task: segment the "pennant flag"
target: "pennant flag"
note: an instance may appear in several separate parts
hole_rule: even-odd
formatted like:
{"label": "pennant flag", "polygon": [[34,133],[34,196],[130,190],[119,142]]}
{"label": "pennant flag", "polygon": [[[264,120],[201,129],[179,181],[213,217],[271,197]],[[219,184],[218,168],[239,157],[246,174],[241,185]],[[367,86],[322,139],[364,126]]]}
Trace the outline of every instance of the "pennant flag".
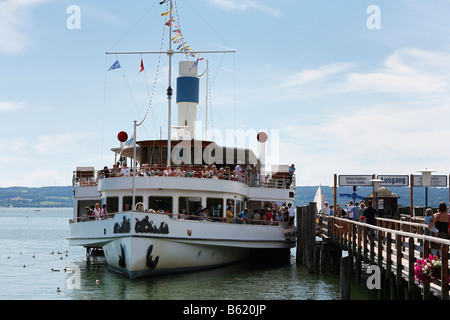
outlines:
{"label": "pennant flag", "polygon": [[164,3],[166,3],[170,1],[168,0],[164,0],[158,3],[160,4],[160,5]]}
{"label": "pennant flag", "polygon": [[171,31],[175,33],[181,34],[181,31],[178,29]]}
{"label": "pennant flag", "polygon": [[133,146],[134,136],[134,134],[132,134],[130,138],[130,139],[127,140],[124,145],[124,148],[129,148]]}
{"label": "pennant flag", "polygon": [[181,34],[178,34],[178,35],[172,38],[171,40],[173,41],[177,38],[181,36]]}
{"label": "pennant flag", "polygon": [[[171,23],[171,21],[169,20],[165,22],[165,25],[169,26]],[[176,20],[172,18],[172,23],[175,22],[176,22]]]}
{"label": "pennant flag", "polygon": [[179,43],[185,40],[184,39],[184,38],[180,38],[173,41],[175,43]]}
{"label": "pennant flag", "polygon": [[116,69],[121,68],[120,64],[118,60],[116,60],[116,62],[110,67],[108,71]]}
{"label": "pennant flag", "polygon": [[142,58],[141,57],[141,61],[140,68],[141,66],[140,72],[144,71],[144,66]]}
{"label": "pennant flag", "polygon": [[187,43],[185,42],[181,43],[177,48],[177,50],[181,50],[179,49]]}
{"label": "pennant flag", "polygon": [[198,65],[198,61],[201,59],[197,59],[192,65],[189,69],[189,71],[193,68],[197,66]]}
{"label": "pennant flag", "polygon": [[164,13],[161,13],[161,16],[166,16],[172,13],[173,11],[173,9],[170,10]]}

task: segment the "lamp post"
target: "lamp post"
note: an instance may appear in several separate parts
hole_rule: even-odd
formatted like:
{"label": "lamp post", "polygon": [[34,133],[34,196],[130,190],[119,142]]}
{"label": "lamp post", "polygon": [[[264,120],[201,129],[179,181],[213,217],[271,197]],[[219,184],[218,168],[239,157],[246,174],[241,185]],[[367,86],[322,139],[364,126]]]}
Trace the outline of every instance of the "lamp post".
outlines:
{"label": "lamp post", "polygon": [[373,189],[375,197],[375,207],[378,213],[378,207],[377,192],[379,191],[380,187],[380,183],[384,181],[380,179],[372,179],[369,181],[371,181],[373,185]]}
{"label": "lamp post", "polygon": [[425,210],[427,209],[428,205],[428,189],[431,185],[431,173],[436,171],[434,170],[430,170],[426,168],[425,169],[419,170],[417,170],[417,172],[421,172],[422,176],[422,184],[424,188],[425,186]]}

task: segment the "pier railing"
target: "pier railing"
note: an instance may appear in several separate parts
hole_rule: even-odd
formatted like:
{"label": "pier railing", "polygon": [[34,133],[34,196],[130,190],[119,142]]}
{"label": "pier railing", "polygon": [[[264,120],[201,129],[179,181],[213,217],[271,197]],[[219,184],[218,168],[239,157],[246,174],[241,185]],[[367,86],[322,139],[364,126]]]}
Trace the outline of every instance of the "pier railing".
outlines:
{"label": "pier railing", "polygon": [[[301,235],[302,230],[314,230],[314,237],[319,236],[321,241],[317,241],[307,234],[299,237],[297,252],[300,244],[300,254],[306,255],[308,268],[312,272],[322,270],[328,262],[323,260],[331,260],[336,256],[330,253],[330,246],[340,253],[345,249],[356,261],[356,276],[360,281],[361,271],[361,266],[363,262],[372,266],[377,266],[384,276],[379,294],[381,298],[402,299],[400,298],[410,299],[420,293],[424,299],[429,299],[433,295],[444,300],[449,300],[449,252],[450,240],[443,239],[425,234],[426,224],[380,218],[377,221],[378,225],[373,225],[340,217],[320,216],[315,216],[315,202],[309,206],[297,209],[298,234]],[[431,254],[439,256],[441,260],[441,271],[438,279],[431,283],[420,283],[415,277],[415,264],[418,259],[424,259]],[[323,250],[325,246],[328,250]]]}

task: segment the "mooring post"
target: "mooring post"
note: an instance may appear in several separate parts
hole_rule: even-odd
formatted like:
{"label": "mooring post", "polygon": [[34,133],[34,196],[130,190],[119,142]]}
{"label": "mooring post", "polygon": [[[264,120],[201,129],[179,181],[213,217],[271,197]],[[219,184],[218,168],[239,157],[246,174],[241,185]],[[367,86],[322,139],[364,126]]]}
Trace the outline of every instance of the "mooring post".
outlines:
{"label": "mooring post", "polygon": [[340,299],[343,300],[350,300],[350,283],[352,270],[351,269],[351,257],[352,256],[349,255],[342,257],[340,261]]}
{"label": "mooring post", "polygon": [[308,219],[307,242],[307,253],[308,273],[314,273],[316,269],[315,265],[316,259],[313,257],[316,252],[316,238],[315,240],[316,235],[315,231],[316,227],[316,215],[317,211],[315,202],[310,202],[307,213]]}

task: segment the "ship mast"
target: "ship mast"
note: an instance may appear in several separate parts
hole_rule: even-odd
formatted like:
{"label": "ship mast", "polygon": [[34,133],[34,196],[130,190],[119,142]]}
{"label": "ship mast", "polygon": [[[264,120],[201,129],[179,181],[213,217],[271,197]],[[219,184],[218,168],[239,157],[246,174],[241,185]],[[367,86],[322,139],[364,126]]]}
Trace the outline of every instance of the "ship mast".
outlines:
{"label": "ship mast", "polygon": [[[172,126],[171,122],[172,113],[171,106],[173,91],[171,86],[172,78],[172,56],[176,53],[186,53],[182,51],[178,51],[174,52],[172,49],[172,37],[173,5],[173,0],[170,0],[169,13],[169,38],[168,36],[169,45],[167,51],[144,51],[122,52],[106,52],[106,54],[120,55],[129,54],[133,55],[152,54],[167,54],[169,59],[169,63],[168,86],[167,90],[168,108],[168,126],[167,149],[167,166],[171,167],[171,132]],[[132,180],[132,210],[135,206],[135,177],[137,165],[136,156],[136,128],[142,125],[145,119],[138,124],[136,120],[134,120],[133,154],[133,158],[132,167],[133,171]],[[194,51],[192,50],[188,52],[192,54],[213,53],[234,53],[236,50],[224,50]]]}
{"label": "ship mast", "polygon": [[173,91],[171,86],[172,68],[172,58],[173,54],[171,37],[172,33],[172,8],[173,10],[172,0],[170,0],[169,17],[169,35],[168,39],[169,43],[169,48],[167,54],[168,54],[169,62],[168,88],[167,90],[168,108],[168,125],[167,160],[167,166],[170,167],[171,165],[171,103],[172,95]]}

